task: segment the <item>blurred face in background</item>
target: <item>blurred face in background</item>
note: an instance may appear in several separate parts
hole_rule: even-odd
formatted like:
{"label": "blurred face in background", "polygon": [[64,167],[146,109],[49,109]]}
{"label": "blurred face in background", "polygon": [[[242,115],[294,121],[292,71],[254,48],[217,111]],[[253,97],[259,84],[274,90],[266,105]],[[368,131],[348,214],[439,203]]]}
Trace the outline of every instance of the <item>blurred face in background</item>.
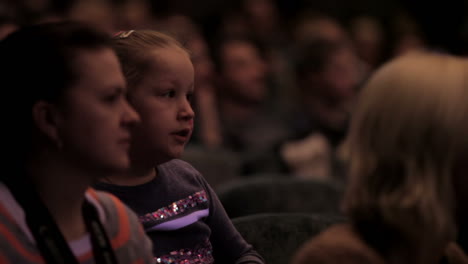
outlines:
{"label": "blurred face in background", "polygon": [[305,91],[304,98],[307,102],[309,97],[318,98],[324,102],[335,104],[339,104],[351,100],[355,95],[357,86],[362,78],[362,75],[359,69],[360,65],[356,55],[352,49],[346,46],[343,46],[336,49],[326,56],[326,60],[321,69],[315,72],[311,72],[305,76],[305,80],[303,90]]}
{"label": "blurred face in background", "polygon": [[372,67],[376,67],[380,60],[383,47],[383,30],[378,20],[372,17],[358,17],[353,20],[351,27],[351,31],[354,44],[361,59],[367,63]]}
{"label": "blurred face in background", "polygon": [[354,97],[356,86],[358,85],[360,78],[358,67],[359,67],[357,58],[351,49],[347,48],[343,48],[338,50],[330,56],[329,61],[325,66],[321,75],[325,90],[326,89],[329,96],[338,100],[346,100]]}
{"label": "blurred face in background", "polygon": [[214,69],[213,62],[210,55],[208,51],[207,45],[205,41],[202,37],[198,36],[192,39],[188,44],[189,48],[192,53],[192,62],[194,67],[195,73],[195,86],[197,87],[207,85],[211,85],[213,80],[214,74]]}
{"label": "blurred face in background", "polygon": [[227,89],[226,93],[238,100],[250,103],[259,103],[263,101],[267,94],[266,76],[267,72],[267,68],[265,62],[261,57],[256,47],[248,42],[238,41],[227,43],[222,47],[220,57],[222,65],[222,74],[223,86]]}
{"label": "blurred face in background", "polygon": [[274,30],[274,28],[277,23],[278,16],[276,7],[274,3],[270,0],[247,0],[243,2],[245,11],[250,19],[250,23],[252,27],[254,27],[259,34],[266,34],[269,32],[261,30]]}
{"label": "blurred face in background", "polygon": [[133,0],[131,1],[126,1],[116,5],[116,12],[118,15],[118,19],[115,20],[116,26],[118,30],[129,30],[143,28],[147,28],[151,26],[150,24],[152,21],[151,10],[151,6],[148,1],[140,0]]}
{"label": "blurred face in background", "polygon": [[348,36],[345,30],[337,21],[330,17],[324,16],[319,16],[315,17],[308,17],[303,19],[295,26],[294,35],[294,41],[297,43],[303,43],[315,39],[321,39],[340,42],[343,41],[348,41]]}
{"label": "blurred face in background", "polygon": [[105,32],[112,34],[116,31],[115,25],[115,21],[114,10],[111,4],[105,1],[101,1],[83,0],[84,1],[79,1],[74,4],[69,12],[69,18],[71,19],[89,24]]}

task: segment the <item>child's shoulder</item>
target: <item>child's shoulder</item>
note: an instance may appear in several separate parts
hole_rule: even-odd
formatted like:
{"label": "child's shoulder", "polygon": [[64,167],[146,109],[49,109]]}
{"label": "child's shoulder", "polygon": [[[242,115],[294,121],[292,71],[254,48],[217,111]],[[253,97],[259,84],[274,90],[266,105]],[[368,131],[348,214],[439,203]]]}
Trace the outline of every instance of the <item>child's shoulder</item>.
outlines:
{"label": "child's shoulder", "polygon": [[190,164],[182,160],[178,159],[174,159],[170,161],[160,165],[158,168],[158,171],[169,176],[174,177],[194,178],[199,179],[203,179],[200,172],[197,170]]}

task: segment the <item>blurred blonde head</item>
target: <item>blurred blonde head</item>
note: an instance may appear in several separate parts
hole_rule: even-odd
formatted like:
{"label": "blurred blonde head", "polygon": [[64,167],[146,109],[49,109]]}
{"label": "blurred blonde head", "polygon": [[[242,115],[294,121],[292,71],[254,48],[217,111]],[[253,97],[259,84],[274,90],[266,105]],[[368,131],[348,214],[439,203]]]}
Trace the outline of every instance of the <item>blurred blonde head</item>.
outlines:
{"label": "blurred blonde head", "polygon": [[427,254],[428,248],[443,245],[454,238],[455,230],[452,177],[454,164],[465,153],[468,143],[468,66],[467,60],[446,55],[422,53],[413,53],[401,57],[385,65],[372,76],[363,90],[354,115],[348,140],[350,173],[350,184],[344,204],[344,208],[355,224],[369,223],[385,228],[393,235],[421,252],[413,252],[417,263],[421,263],[422,255]]}

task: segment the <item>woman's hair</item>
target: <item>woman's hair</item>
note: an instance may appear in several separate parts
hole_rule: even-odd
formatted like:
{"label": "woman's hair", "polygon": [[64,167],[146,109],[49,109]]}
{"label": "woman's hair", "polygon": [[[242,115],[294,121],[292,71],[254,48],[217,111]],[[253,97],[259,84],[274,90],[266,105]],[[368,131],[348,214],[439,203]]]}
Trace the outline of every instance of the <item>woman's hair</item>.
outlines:
{"label": "woman's hair", "polygon": [[[57,104],[67,89],[73,85],[78,78],[75,59],[84,50],[95,50],[103,48],[111,48],[110,37],[87,26],[74,22],[61,22],[34,25],[22,28],[11,34],[0,43],[0,68],[2,92],[2,97],[5,101],[2,105],[3,120],[6,125],[2,135],[7,144],[3,149],[12,160],[20,163],[24,162],[27,154],[32,149],[32,135],[34,128],[32,117],[32,108],[36,102],[42,100]],[[10,103],[6,103],[7,99]]]}
{"label": "woman's hair", "polygon": [[0,43],[0,54],[2,59],[0,61],[3,90],[18,91],[17,95],[23,98],[28,98],[32,101],[42,100],[55,101],[62,95],[64,90],[71,86],[77,80],[74,58],[83,50],[93,50],[103,48],[111,48],[111,42],[108,36],[85,25],[75,22],[61,22],[41,24],[25,27],[13,33]]}
{"label": "woman's hair", "polygon": [[455,232],[452,177],[454,163],[465,151],[468,145],[468,62],[464,59],[439,54],[417,53],[399,58],[385,65],[372,76],[363,90],[354,114],[347,143],[349,153],[350,185],[344,200],[344,208],[356,226],[370,229],[374,227],[381,228],[389,232],[376,234],[382,241],[394,239],[393,245],[403,243],[422,251],[427,250],[428,243],[443,243],[453,238]]}
{"label": "woman's hair", "polygon": [[187,50],[174,38],[166,34],[152,30],[131,30],[120,32],[114,36],[114,41],[113,46],[121,64],[124,75],[130,88],[137,86],[149,68],[151,60],[149,54],[154,51],[155,48],[177,47],[189,54]]}

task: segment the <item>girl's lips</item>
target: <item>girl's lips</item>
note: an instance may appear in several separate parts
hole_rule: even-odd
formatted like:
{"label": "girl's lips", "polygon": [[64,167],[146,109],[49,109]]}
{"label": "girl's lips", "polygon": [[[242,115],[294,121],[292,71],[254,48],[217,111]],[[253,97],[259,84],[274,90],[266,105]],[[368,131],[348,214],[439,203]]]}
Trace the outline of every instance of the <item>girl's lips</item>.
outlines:
{"label": "girl's lips", "polygon": [[182,143],[186,143],[189,139],[191,135],[191,130],[189,129],[185,129],[181,130],[170,134],[173,135],[176,139],[176,140]]}
{"label": "girl's lips", "polygon": [[191,131],[191,129],[187,128],[185,129],[184,129],[171,133],[174,134],[184,136],[189,135]]}
{"label": "girl's lips", "polygon": [[173,134],[173,136],[176,140],[178,142],[182,143],[186,143],[188,140],[189,139],[188,136],[183,136],[175,134]]}
{"label": "girl's lips", "polygon": [[119,144],[127,148],[129,148],[131,145],[131,138],[125,138],[127,139],[122,139],[118,141]]}

